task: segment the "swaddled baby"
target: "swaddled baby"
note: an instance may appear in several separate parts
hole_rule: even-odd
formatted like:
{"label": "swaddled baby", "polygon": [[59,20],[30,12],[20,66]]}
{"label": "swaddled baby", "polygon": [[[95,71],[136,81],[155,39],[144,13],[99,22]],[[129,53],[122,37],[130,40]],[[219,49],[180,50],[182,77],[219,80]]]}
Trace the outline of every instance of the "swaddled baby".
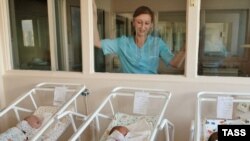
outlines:
{"label": "swaddled baby", "polygon": [[125,137],[129,131],[128,128],[127,128],[124,126],[115,126],[110,130],[109,135],[107,141],[126,141],[126,138]]}
{"label": "swaddled baby", "polygon": [[1,134],[0,135],[0,141],[25,141],[31,139],[37,131],[40,126],[41,126],[42,122],[42,121],[39,117],[34,115],[30,115],[16,125],[16,127],[13,127],[9,129],[5,132]]}
{"label": "swaddled baby", "polygon": [[149,138],[151,134],[151,131],[153,127],[147,123],[147,121],[143,119],[138,121],[133,124],[128,125],[127,127],[123,126],[115,126],[110,130],[109,135],[106,141],[147,141]]}

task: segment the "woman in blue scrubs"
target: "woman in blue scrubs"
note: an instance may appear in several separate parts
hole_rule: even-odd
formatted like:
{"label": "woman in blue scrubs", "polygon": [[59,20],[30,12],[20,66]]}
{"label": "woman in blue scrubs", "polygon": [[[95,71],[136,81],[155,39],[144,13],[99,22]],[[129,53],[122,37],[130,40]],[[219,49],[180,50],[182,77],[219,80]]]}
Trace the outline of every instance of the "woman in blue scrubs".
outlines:
{"label": "woman in blue scrubs", "polygon": [[106,39],[100,40],[99,35],[97,28],[97,22],[96,7],[94,2],[94,25],[95,23],[94,32],[94,41],[95,47],[101,48],[105,55],[110,54],[116,54],[120,61],[121,65],[121,69],[123,73],[128,73],[151,74],[157,74],[159,63],[159,59],[162,59],[166,65],[170,65],[174,67],[179,67],[185,58],[185,54],[184,50],[179,52],[178,54],[174,56],[171,51],[169,47],[160,37],[154,36],[150,34],[153,28],[154,20],[154,13],[149,7],[145,6],[141,6],[136,9],[133,15],[133,26],[135,30],[135,34],[132,36],[123,36],[113,39]]}

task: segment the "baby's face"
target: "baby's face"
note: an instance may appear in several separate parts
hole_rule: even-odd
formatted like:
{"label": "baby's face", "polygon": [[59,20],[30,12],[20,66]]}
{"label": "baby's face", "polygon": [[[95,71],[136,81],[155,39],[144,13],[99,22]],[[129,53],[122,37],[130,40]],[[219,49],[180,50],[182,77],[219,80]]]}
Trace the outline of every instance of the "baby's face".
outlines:
{"label": "baby's face", "polygon": [[31,127],[37,129],[41,126],[42,122],[40,118],[36,116],[32,115],[30,116],[25,119]]}
{"label": "baby's face", "polygon": [[129,131],[126,127],[122,126],[120,126],[117,130],[125,136],[126,136]]}

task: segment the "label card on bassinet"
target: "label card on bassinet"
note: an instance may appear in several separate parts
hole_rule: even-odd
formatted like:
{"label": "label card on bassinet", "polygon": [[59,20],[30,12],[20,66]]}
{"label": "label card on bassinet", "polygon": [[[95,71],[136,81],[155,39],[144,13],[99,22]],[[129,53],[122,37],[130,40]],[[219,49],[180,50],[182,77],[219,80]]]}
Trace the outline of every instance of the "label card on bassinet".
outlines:
{"label": "label card on bassinet", "polygon": [[230,119],[232,119],[233,107],[233,97],[226,96],[228,97],[223,96],[219,96],[217,100],[217,118]]}
{"label": "label card on bassinet", "polygon": [[55,87],[54,94],[54,98],[53,105],[58,106],[59,106],[65,102],[66,100],[67,88],[65,87]]}
{"label": "label card on bassinet", "polygon": [[148,95],[149,97],[149,93],[145,92],[135,92],[134,101],[133,113],[140,114],[145,114],[143,115],[147,114],[147,107],[149,102]]}

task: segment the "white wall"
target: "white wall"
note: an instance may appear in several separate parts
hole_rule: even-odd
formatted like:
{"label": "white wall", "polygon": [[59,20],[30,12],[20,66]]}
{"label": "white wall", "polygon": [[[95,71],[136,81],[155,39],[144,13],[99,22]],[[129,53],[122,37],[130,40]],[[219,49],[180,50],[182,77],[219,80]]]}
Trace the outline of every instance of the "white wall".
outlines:
{"label": "white wall", "polygon": [[[4,29],[2,28],[2,24],[0,21],[0,48],[1,48],[0,53],[0,57],[1,55],[0,60],[0,109],[5,105],[4,101],[5,102],[4,98],[5,100],[4,93],[3,78],[4,71],[3,66],[4,68],[3,57],[3,49],[2,51],[3,45],[3,39],[1,35],[2,35],[1,32],[2,33],[1,29]],[[3,13],[2,15],[0,11],[0,19],[2,19]]]}
{"label": "white wall", "polygon": [[[0,110],[3,106],[4,104],[5,106],[4,99],[5,99],[4,94],[3,78],[3,61],[2,57],[0,57]],[[0,56],[4,56],[3,55],[1,49],[0,52]],[[1,34],[0,36],[0,48],[1,46]]]}
{"label": "white wall", "polygon": [[[5,102],[4,87],[3,77],[4,75],[4,70],[3,55],[3,41],[2,32],[3,34],[2,29],[3,29],[2,25],[3,25],[1,21],[0,23],[0,49],[1,47],[0,52],[0,111],[4,106],[5,104],[6,106]],[[1,126],[0,127],[0,131],[4,130],[3,129],[3,126],[5,126],[4,121],[0,121]],[[1,11],[0,14],[0,19],[2,19],[3,15]]]}

